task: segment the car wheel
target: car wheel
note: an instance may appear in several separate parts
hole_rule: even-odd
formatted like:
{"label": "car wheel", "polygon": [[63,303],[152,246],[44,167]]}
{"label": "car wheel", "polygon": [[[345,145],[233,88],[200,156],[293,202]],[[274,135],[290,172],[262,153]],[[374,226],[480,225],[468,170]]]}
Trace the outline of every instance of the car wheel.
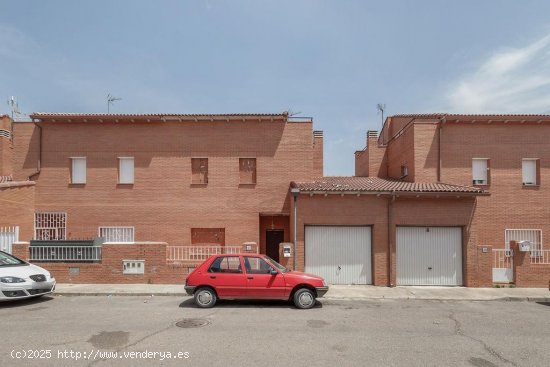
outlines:
{"label": "car wheel", "polygon": [[313,307],[315,305],[316,299],[314,292],[309,289],[305,288],[301,288],[294,293],[293,299],[295,306],[300,309],[309,309]]}
{"label": "car wheel", "polygon": [[194,299],[197,306],[201,308],[210,308],[214,306],[217,300],[217,297],[213,289],[205,287],[197,290],[194,294]]}

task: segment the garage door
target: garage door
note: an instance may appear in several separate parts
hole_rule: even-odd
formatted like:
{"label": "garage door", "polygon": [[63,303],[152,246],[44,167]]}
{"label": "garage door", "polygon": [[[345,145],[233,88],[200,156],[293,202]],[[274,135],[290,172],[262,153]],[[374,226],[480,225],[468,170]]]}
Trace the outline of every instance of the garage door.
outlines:
{"label": "garage door", "polygon": [[462,229],[458,227],[397,227],[397,285],[441,285],[454,286],[463,284],[462,273]]}
{"label": "garage door", "polygon": [[367,226],[305,226],[305,271],[322,276],[330,284],[372,284],[371,257],[371,228]]}

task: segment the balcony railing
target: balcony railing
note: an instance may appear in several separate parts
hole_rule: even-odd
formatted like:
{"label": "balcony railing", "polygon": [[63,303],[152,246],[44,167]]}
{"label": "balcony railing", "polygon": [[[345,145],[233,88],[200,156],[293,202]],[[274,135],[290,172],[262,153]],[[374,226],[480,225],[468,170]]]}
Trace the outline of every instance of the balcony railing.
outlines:
{"label": "balcony railing", "polygon": [[30,256],[30,261],[59,262],[92,262],[101,261],[102,258],[101,253],[101,246],[50,246],[43,245],[41,246],[29,246]]}
{"label": "balcony railing", "polygon": [[531,264],[550,264],[550,250],[541,250],[537,249],[532,251],[531,252],[530,259]]}
{"label": "balcony railing", "polygon": [[212,255],[225,254],[234,254],[242,252],[242,246],[167,246],[167,262],[200,262],[205,260]]}

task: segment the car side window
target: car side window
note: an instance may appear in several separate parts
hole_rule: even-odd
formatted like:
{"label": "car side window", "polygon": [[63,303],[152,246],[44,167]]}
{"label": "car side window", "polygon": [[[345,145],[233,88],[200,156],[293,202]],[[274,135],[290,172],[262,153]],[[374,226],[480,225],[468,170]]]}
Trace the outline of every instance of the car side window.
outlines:
{"label": "car side window", "polygon": [[242,269],[239,257],[237,256],[222,256],[215,259],[212,263],[208,271],[212,273],[236,273],[234,274],[242,273]]}
{"label": "car side window", "polygon": [[268,264],[264,259],[257,257],[248,257],[244,257],[245,266],[247,273],[252,274],[269,274],[273,268],[273,267]]}

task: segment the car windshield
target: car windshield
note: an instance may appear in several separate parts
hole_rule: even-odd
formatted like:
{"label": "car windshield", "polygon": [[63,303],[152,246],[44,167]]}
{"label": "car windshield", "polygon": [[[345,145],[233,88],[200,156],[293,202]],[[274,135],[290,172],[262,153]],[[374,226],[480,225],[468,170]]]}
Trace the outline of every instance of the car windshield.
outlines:
{"label": "car windshield", "polygon": [[25,265],[27,264],[23,261],[7,253],[0,251],[0,267],[8,266]]}
{"label": "car windshield", "polygon": [[277,268],[282,272],[285,273],[291,271],[285,267],[269,257],[270,256],[265,256],[265,257],[271,264]]}

